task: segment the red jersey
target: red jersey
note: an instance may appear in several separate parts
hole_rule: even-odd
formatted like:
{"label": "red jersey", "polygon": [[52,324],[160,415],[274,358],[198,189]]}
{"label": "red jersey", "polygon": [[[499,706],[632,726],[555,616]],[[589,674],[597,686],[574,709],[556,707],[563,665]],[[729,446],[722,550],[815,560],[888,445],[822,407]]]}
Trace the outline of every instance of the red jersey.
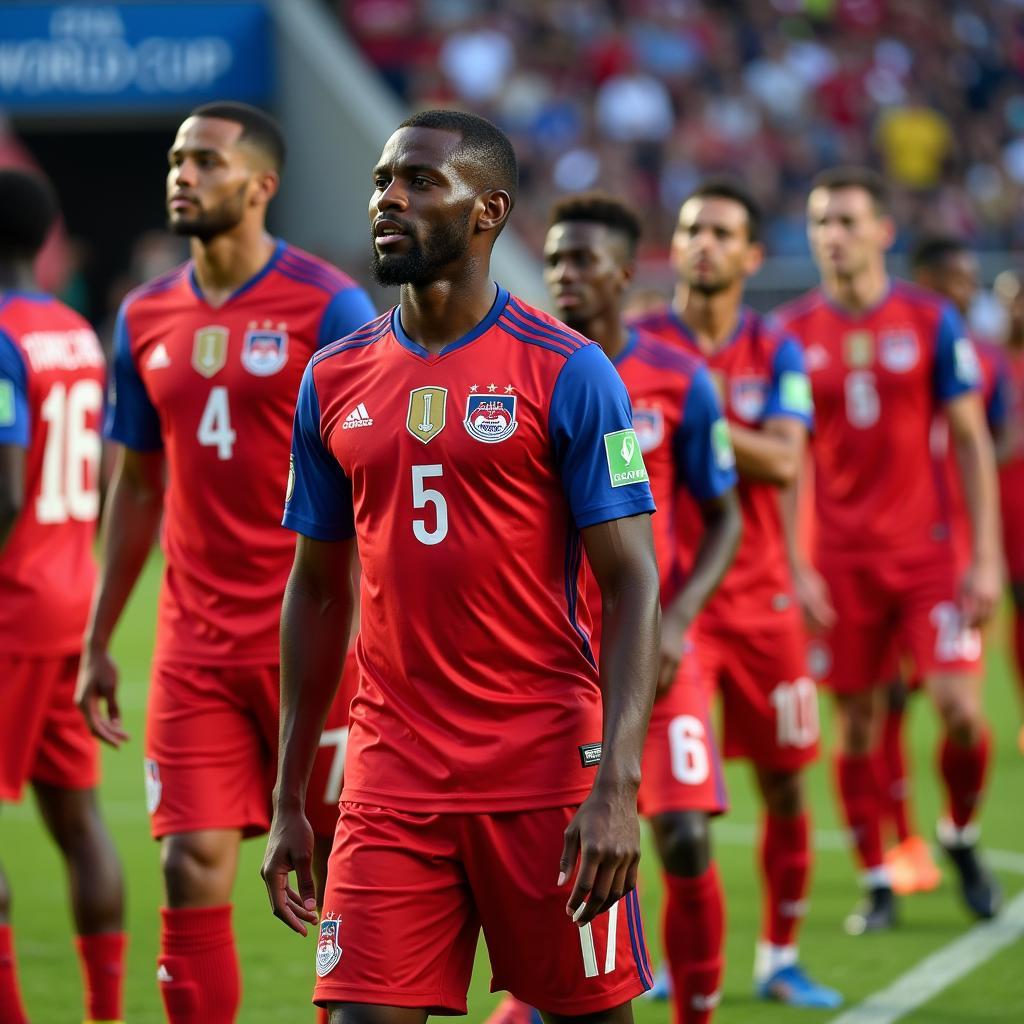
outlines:
{"label": "red jersey", "polygon": [[[713,354],[703,354],[690,330],[671,309],[644,317],[640,324],[660,337],[705,359],[719,390],[728,420],[744,427],[757,429],[768,419],[780,416],[794,418],[810,429],[812,422],[812,404],[802,351],[795,341],[769,326],[757,312],[744,308],[732,337]],[[767,482],[740,476],[738,492],[743,516],[743,535],[734,561],[701,615],[709,627],[720,629],[790,628],[790,620],[781,616],[793,604],[791,575],[781,521],[778,488]],[[686,504],[684,537],[699,537],[700,523],[698,510],[690,503]],[[685,560],[693,559],[693,545],[688,543]]]}
{"label": "red jersey", "polygon": [[83,318],[50,296],[25,291],[0,294],[0,443],[26,448],[24,506],[0,555],[0,648],[5,654],[60,656],[79,651],[95,577],[92,549],[99,503],[98,486],[101,445],[99,430],[102,413],[105,369],[103,354],[94,332]]}
{"label": "red jersey", "polygon": [[818,553],[847,554],[874,560],[884,553],[916,554],[929,551],[948,534],[942,506],[929,440],[933,416],[946,402],[977,388],[978,368],[976,354],[955,308],[935,294],[903,282],[894,282],[880,304],[862,315],[853,315],[835,306],[817,289],[779,310],[779,323],[802,343],[814,397],[817,430],[813,439],[816,526],[815,543]]}
{"label": "red jersey", "polygon": [[1000,467],[999,477],[1004,546],[1011,577],[1014,581],[1024,578],[1024,349],[1005,348],[1004,355],[1007,372],[1007,415],[1005,430],[1008,437],[1008,457]]}
{"label": "red jersey", "polygon": [[277,663],[280,602],[293,557],[294,541],[279,525],[280,499],[286,484],[286,463],[295,401],[304,366],[318,348],[348,333],[374,312],[364,292],[339,270],[280,241],[267,265],[220,306],[212,308],[201,295],[189,262],[133,292],[124,301],[117,320],[114,376],[106,422],[109,437],[139,451],[164,450],[168,464],[162,541],[167,561],[160,594],[155,658],[206,665]]}
{"label": "red jersey", "polygon": [[601,694],[589,639],[590,618],[578,592],[583,548],[580,530],[601,522],[654,510],[625,387],[599,347],[499,288],[490,313],[470,332],[434,355],[405,334],[398,308],[316,356],[303,379],[296,412],[285,526],[322,541],[356,537],[361,568],[360,630],[355,651],[361,675],[351,711],[343,800],[414,811],[494,812],[576,804],[590,791],[602,736]]}

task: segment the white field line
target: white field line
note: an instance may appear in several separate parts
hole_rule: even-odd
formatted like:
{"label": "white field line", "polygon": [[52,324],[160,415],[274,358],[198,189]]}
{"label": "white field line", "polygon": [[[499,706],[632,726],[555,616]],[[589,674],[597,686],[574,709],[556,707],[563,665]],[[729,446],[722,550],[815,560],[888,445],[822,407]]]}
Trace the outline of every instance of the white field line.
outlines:
{"label": "white field line", "polygon": [[856,1006],[831,1019],[827,1024],[891,1024],[923,1005],[1010,945],[1024,936],[1024,891],[1013,899],[996,919],[976,925],[960,937],[924,959],[885,988],[873,994]]}

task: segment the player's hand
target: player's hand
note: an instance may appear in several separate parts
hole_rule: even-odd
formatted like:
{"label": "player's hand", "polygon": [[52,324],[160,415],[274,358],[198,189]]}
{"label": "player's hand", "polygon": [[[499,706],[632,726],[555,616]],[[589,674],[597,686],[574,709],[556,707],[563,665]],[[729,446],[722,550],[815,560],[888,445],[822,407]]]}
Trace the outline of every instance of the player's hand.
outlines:
{"label": "player's hand", "polygon": [[[312,870],[314,838],[312,829],[302,810],[283,811],[279,808],[274,815],[261,872],[268,894],[273,914],[301,936],[307,936],[307,923],[315,925],[318,919]],[[288,885],[291,871],[296,873],[297,892]]]}
{"label": "player's hand", "polygon": [[993,614],[1002,590],[1002,575],[997,563],[975,562],[968,568],[960,582],[959,603],[967,627],[977,627],[983,625]]}
{"label": "player's hand", "polygon": [[626,786],[618,790],[595,789],[583,802],[567,828],[560,864],[559,886],[565,885],[579,861],[579,869],[565,911],[578,925],[583,926],[605,911],[636,886],[640,849],[640,835],[635,788]]}
{"label": "player's hand", "polygon": [[802,565],[794,573],[794,584],[796,595],[808,626],[815,632],[826,632],[834,626],[837,620],[837,615],[833,605],[827,584],[822,576],[811,565]]}
{"label": "player's hand", "polygon": [[116,749],[130,738],[122,726],[119,706],[117,700],[118,668],[107,651],[90,650],[87,646],[82,653],[76,687],[75,700],[93,735]]}
{"label": "player's hand", "polygon": [[685,640],[688,623],[666,613],[662,622],[660,658],[655,699],[663,697],[671,688],[678,674],[679,668],[685,653]]}

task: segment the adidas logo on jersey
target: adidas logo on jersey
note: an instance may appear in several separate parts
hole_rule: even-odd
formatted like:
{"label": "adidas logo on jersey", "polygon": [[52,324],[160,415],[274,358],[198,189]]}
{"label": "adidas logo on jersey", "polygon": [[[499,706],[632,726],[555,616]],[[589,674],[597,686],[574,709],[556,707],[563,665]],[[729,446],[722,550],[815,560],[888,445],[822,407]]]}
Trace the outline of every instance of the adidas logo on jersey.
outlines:
{"label": "adidas logo on jersey", "polygon": [[164,368],[170,365],[170,360],[169,355],[163,342],[160,342],[153,350],[146,363],[146,368],[152,370]]}
{"label": "adidas logo on jersey", "polygon": [[360,402],[356,408],[351,411],[345,419],[342,425],[342,429],[347,429],[371,426],[374,421],[369,415],[364,404]]}

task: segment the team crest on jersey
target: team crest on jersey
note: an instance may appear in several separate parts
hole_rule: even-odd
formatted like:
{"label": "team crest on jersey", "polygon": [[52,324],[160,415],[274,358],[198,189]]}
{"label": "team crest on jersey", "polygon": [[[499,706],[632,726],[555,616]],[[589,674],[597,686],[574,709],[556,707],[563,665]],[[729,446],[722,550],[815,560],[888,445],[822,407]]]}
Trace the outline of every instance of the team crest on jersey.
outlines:
{"label": "team crest on jersey", "polygon": [[920,355],[917,334],[911,329],[905,329],[883,332],[879,337],[879,361],[887,369],[894,373],[906,373],[917,365]]}
{"label": "team crest on jersey", "polygon": [[195,333],[192,357],[192,367],[204,377],[211,378],[224,367],[227,359],[229,328],[218,325],[209,325],[198,329]]}
{"label": "team crest on jersey", "polygon": [[474,438],[485,443],[496,443],[506,440],[517,430],[517,397],[511,394],[470,394],[467,399],[466,412],[464,424],[468,433]]}
{"label": "team crest on jersey", "polygon": [[246,370],[256,376],[270,376],[281,370],[287,362],[288,334],[283,323],[277,324],[276,328],[272,329],[269,320],[261,327],[254,322],[250,323],[243,340],[241,359],[243,365]]}
{"label": "team crest on jersey", "polygon": [[316,972],[319,977],[326,977],[340,961],[343,951],[339,943],[339,938],[341,919],[328,917],[321,922],[316,955]]}
{"label": "team crest on jersey", "polygon": [[412,435],[426,445],[443,430],[446,422],[446,409],[447,389],[438,387],[421,387],[410,391],[407,428]]}
{"label": "team crest on jersey", "polygon": [[769,388],[769,381],[762,377],[745,376],[734,378],[730,385],[730,399],[731,407],[740,418],[749,422],[756,422],[760,417],[766,404]]}
{"label": "team crest on jersey", "polygon": [[659,446],[664,436],[664,418],[661,410],[656,408],[635,408],[633,415],[633,425],[639,444],[641,452],[646,454]]}
{"label": "team crest on jersey", "polygon": [[851,368],[865,368],[872,364],[874,357],[874,339],[871,331],[860,330],[847,333],[843,339],[843,354],[846,365]]}
{"label": "team crest on jersey", "polygon": [[147,810],[150,815],[154,814],[159,806],[162,796],[162,783],[160,777],[159,766],[155,760],[144,758],[144,767],[145,789]]}

